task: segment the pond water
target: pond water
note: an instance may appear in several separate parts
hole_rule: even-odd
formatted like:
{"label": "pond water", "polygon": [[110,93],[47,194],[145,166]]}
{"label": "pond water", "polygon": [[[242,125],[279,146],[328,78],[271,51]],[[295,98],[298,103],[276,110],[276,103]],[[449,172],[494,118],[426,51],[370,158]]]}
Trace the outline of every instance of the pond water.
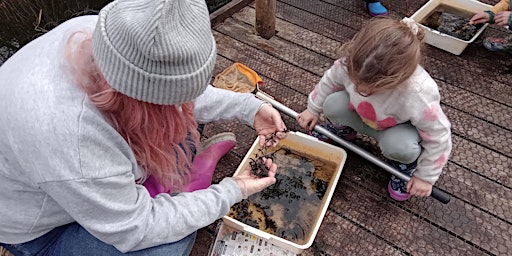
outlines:
{"label": "pond water", "polygon": [[[73,17],[90,14],[97,14],[101,8],[112,0],[75,0],[71,1],[67,0],[18,0],[4,1],[0,0],[0,15],[2,23],[2,28],[0,31],[0,66],[22,46],[53,28],[64,21]],[[210,12],[214,11],[232,0],[206,0]]]}

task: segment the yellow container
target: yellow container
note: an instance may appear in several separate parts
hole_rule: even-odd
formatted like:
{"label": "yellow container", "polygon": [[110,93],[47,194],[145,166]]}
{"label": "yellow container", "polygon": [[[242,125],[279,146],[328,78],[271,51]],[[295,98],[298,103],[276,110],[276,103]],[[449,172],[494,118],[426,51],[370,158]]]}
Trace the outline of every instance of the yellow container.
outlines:
{"label": "yellow container", "polygon": [[483,25],[471,39],[467,41],[442,33],[421,24],[433,11],[446,11],[446,9],[459,11],[461,15],[465,16],[466,18],[470,18],[475,14],[482,11],[490,10],[493,6],[473,0],[430,0],[415,13],[410,18],[416,21],[425,30],[425,41],[426,43],[459,56],[466,47],[476,39],[485,29],[488,25],[487,23]]}
{"label": "yellow container", "polygon": [[[305,249],[309,248],[312,244],[314,240],[328,207],[341,173],[346,160],[347,155],[344,149],[329,144],[321,141],[311,136],[298,132],[289,132],[286,139],[280,141],[280,147],[298,152],[302,154],[311,156],[318,160],[334,163],[335,169],[330,179],[326,190],[321,202],[321,206],[316,211],[316,217],[311,219],[314,221],[308,225],[311,229],[307,234],[302,243],[296,243],[282,238],[245,224],[235,219],[228,216],[223,216],[223,223],[232,228],[238,230],[251,234],[268,243],[287,250],[292,253],[299,254]],[[242,161],[235,173],[235,175],[246,168],[249,164],[250,158],[254,158],[260,148],[258,139],[256,139],[251,148]],[[285,168],[278,165],[278,173],[280,168]]]}

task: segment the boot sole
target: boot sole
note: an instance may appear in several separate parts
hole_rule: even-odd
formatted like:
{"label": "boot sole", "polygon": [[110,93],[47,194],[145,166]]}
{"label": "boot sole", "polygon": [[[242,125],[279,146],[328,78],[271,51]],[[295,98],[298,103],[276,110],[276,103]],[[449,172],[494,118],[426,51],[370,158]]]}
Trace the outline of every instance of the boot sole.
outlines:
{"label": "boot sole", "polygon": [[202,148],[207,148],[212,145],[219,142],[227,141],[231,141],[235,143],[236,145],[236,137],[234,133],[230,132],[224,132],[215,135],[207,139],[202,142]]}
{"label": "boot sole", "polygon": [[410,194],[407,193],[407,194],[398,193],[393,190],[391,186],[391,183],[388,183],[388,190],[390,197],[397,201],[405,201],[409,199],[410,198]]}

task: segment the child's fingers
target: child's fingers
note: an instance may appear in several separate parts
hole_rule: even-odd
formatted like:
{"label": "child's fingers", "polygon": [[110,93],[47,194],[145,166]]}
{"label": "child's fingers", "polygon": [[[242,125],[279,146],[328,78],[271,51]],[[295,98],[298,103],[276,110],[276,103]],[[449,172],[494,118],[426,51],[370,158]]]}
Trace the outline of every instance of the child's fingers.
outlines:
{"label": "child's fingers", "polygon": [[308,125],[309,125],[308,128],[308,130],[313,130],[316,124],[316,121],[312,120],[311,120]]}
{"label": "child's fingers", "polygon": [[412,180],[408,180],[410,181],[406,183],[406,192],[411,194],[411,189],[414,181],[411,179]]}

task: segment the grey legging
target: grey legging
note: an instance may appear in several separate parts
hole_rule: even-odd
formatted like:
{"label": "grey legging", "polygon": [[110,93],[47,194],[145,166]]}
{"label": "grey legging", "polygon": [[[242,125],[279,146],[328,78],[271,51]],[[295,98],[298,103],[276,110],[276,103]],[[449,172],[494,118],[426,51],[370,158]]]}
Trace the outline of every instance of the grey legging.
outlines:
{"label": "grey legging", "polygon": [[416,128],[409,123],[400,124],[382,131],[376,130],[365,124],[357,113],[353,110],[349,108],[349,94],[345,91],[341,91],[329,95],[324,102],[323,109],[325,115],[333,124],[349,126],[358,132],[369,136],[375,138],[378,142],[383,155],[389,159],[408,164],[413,162],[417,159],[421,152],[420,138]]}

